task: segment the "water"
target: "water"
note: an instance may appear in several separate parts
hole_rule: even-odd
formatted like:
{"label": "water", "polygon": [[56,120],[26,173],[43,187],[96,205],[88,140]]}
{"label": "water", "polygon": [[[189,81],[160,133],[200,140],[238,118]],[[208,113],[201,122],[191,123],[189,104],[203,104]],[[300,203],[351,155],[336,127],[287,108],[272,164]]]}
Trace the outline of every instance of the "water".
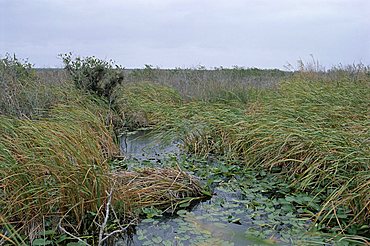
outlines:
{"label": "water", "polygon": [[149,129],[136,130],[138,131],[130,132],[126,133],[121,136],[121,142],[120,147],[122,154],[126,156],[127,159],[142,161],[150,160],[153,161],[159,161],[166,158],[168,154],[176,155],[180,154],[179,141],[174,140],[170,140],[164,141],[159,135],[154,133]]}
{"label": "water", "polygon": [[250,217],[249,213],[245,208],[245,204],[240,199],[241,197],[235,192],[231,192],[222,188],[215,189],[216,194],[210,200],[200,203],[190,210],[178,210],[177,213],[171,216],[167,215],[153,219],[145,219],[135,228],[136,232],[129,238],[125,237],[117,240],[115,245],[216,245],[232,245],[236,246],[255,245],[272,245],[267,241],[258,239],[246,233],[246,229],[251,226],[253,222]]}
{"label": "water", "polygon": [[[214,176],[223,164],[210,162],[199,165],[203,170],[203,174],[198,174],[202,176],[203,180],[212,179],[214,189],[212,198],[206,201],[199,202],[195,206],[179,208],[174,212],[151,218],[145,218],[136,226],[131,234],[116,238],[113,244],[118,245],[228,245],[269,245],[273,244],[286,245],[292,245],[292,237],[296,242],[305,238],[308,225],[304,220],[298,220],[293,206],[284,199],[284,192],[280,199],[268,197],[267,193],[271,193],[283,184],[273,182],[267,178],[258,180],[254,179],[255,174],[243,177],[231,175],[231,178],[222,178],[226,173],[221,174],[221,178],[216,183]],[[148,165],[162,167],[167,163],[165,159],[172,155],[178,159],[181,153],[178,141],[164,141],[149,130],[140,130],[121,136],[121,151],[127,158],[127,163],[131,163],[132,167],[143,167]],[[228,168],[225,172],[234,173],[234,169]]]}

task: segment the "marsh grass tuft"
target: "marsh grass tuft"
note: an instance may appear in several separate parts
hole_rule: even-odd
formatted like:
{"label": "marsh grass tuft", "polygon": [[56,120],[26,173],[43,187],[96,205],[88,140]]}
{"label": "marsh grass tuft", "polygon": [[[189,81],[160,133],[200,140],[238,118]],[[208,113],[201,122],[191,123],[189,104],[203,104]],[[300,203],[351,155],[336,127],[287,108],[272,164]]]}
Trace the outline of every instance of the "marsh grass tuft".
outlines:
{"label": "marsh grass tuft", "polygon": [[115,197],[119,200],[129,201],[131,208],[130,210],[140,210],[153,207],[166,211],[168,210],[173,211],[178,207],[180,202],[186,199],[202,196],[202,189],[198,179],[179,169],[167,168],[146,168],[144,169],[130,172],[124,171],[117,172],[113,174],[113,178],[118,184]]}
{"label": "marsh grass tuft", "polygon": [[51,113],[52,117],[48,119],[34,121],[28,120],[14,120],[1,117],[0,137],[1,141],[0,163],[1,163],[0,175],[2,187],[0,207],[3,215],[8,221],[16,221],[20,224],[27,224],[43,216],[60,215],[72,209],[73,220],[76,224],[80,223],[87,211],[95,211],[104,202],[105,192],[109,184],[109,179],[107,175],[109,169],[108,160],[118,151],[110,133],[102,121],[91,112],[86,109],[61,106],[53,109]]}

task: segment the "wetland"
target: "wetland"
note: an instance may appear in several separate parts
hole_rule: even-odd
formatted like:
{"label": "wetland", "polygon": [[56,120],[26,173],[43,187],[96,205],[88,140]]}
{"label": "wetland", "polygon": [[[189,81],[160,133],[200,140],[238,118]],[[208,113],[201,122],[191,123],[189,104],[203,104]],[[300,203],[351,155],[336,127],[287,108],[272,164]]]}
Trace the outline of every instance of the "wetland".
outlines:
{"label": "wetland", "polygon": [[188,69],[161,69],[147,66],[143,69],[126,70],[116,64],[92,57],[77,57],[67,54],[60,56],[66,68],[57,70],[35,69],[29,63],[10,56],[1,58],[0,66],[0,245],[272,245],[369,245],[370,225],[370,68],[364,65],[340,66],[325,70],[315,70],[308,64],[290,72],[278,70],[234,67],[208,70],[203,67]]}

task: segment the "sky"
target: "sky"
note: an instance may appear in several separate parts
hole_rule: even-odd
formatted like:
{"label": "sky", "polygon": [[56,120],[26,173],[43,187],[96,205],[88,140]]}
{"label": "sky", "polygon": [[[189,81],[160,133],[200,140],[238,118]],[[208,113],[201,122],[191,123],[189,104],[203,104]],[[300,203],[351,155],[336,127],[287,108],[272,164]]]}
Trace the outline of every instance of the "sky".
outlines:
{"label": "sky", "polygon": [[79,56],[94,56],[106,60],[110,59],[127,68],[140,68],[147,64],[165,68],[205,66],[209,68],[222,66],[227,67],[235,66],[282,69],[288,64],[296,65],[299,59],[308,62],[312,61],[312,56],[324,67],[329,68],[334,65],[359,63],[370,64],[370,0],[364,0],[180,0],[0,0],[0,56],[4,57],[7,53],[16,55],[20,58],[27,59],[37,67],[62,67],[62,61],[57,55],[70,52]]}

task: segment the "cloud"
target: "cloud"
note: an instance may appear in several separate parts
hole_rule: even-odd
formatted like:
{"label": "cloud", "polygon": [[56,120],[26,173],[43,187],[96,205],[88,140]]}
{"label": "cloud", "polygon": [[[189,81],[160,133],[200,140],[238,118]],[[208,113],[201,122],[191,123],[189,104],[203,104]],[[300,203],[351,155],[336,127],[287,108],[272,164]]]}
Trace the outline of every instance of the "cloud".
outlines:
{"label": "cloud", "polygon": [[361,61],[370,65],[370,20],[366,10],[370,8],[370,2],[365,0],[346,1],[342,0],[329,0],[325,1],[313,0],[294,1],[290,0],[273,1],[265,0],[231,0],[227,1],[209,0],[200,1],[190,0],[128,0],[124,1],[50,0],[0,0],[0,55],[6,52],[15,53],[21,57],[27,57],[38,66],[54,66],[62,63],[57,58],[57,54],[71,51],[79,55],[94,55],[104,58],[111,58],[126,67],[141,67],[145,64],[161,65],[165,67],[188,66],[202,64],[210,67],[239,65],[244,66],[275,67],[281,68],[288,62],[307,57],[312,54],[327,66],[342,63],[351,63]]}

